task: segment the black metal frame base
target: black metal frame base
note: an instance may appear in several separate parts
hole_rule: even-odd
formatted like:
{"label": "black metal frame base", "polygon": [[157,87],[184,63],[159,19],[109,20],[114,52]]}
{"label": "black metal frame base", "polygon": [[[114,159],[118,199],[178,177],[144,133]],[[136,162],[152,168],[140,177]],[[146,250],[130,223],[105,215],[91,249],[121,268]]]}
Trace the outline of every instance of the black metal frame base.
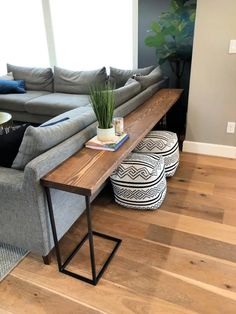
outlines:
{"label": "black metal frame base", "polygon": [[120,245],[122,240],[117,238],[112,237],[108,235],[93,231],[92,234],[99,237],[112,241],[116,243],[112,251],[101,268],[99,272],[95,277],[91,279],[68,270],[66,268],[72,259],[80,249],[83,245],[89,238],[89,234],[87,233],[81,241],[67,258],[59,270],[59,271],[75,278],[86,282],[95,285],[97,284],[99,280],[102,276]]}
{"label": "black metal frame base", "polygon": [[[85,196],[86,204],[86,212],[87,218],[88,232],[79,243],[66,259],[64,263],[62,263],[56,227],[54,216],[52,203],[51,199],[50,190],[47,186],[45,188],[48,204],[49,213],[52,230],[55,247],[58,267],[59,271],[70,276],[88,283],[94,285],[96,285],[102,276],[120,245],[122,240],[105,234],[94,231],[92,229],[91,209],[90,204],[90,197]],[[92,275],[92,279],[86,277],[70,271],[66,269],[66,268],[72,259],[80,249],[87,240],[89,240],[90,256],[91,267]],[[93,236],[97,236],[116,243],[112,251],[108,257],[98,273],[96,273],[96,269],[94,249]]]}

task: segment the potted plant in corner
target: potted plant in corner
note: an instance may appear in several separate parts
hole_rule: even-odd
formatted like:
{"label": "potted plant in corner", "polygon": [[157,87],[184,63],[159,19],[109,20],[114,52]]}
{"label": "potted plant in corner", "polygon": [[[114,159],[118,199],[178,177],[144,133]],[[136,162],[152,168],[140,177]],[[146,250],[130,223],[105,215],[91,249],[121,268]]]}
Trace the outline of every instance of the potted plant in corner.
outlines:
{"label": "potted plant in corner", "polygon": [[113,114],[115,106],[115,99],[113,90],[110,84],[103,86],[95,86],[90,89],[90,101],[98,122],[97,131],[97,140],[104,142],[109,142],[114,140],[115,136],[115,129],[112,123],[113,118]]}
{"label": "potted plant in corner", "polygon": [[176,87],[180,87],[180,81],[183,74],[186,62],[191,62],[193,39],[194,27],[196,11],[196,2],[189,0],[171,0],[170,9],[160,15],[157,21],[151,24],[151,31],[153,34],[145,38],[145,42],[147,46],[156,48],[156,53],[159,63],[161,64],[168,60],[172,70],[176,77]]}

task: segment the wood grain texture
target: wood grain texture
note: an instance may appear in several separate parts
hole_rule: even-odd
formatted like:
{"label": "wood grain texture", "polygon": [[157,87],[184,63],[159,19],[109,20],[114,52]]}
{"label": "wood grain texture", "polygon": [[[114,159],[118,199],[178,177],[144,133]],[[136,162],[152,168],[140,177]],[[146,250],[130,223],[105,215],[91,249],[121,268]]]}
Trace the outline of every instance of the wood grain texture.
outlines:
{"label": "wood grain texture", "polygon": [[[50,291],[24,281],[11,275],[7,279],[3,281],[0,286],[0,306],[5,310],[11,311],[15,313],[56,313],[71,313],[98,314],[103,312],[84,305],[80,303],[67,298]],[[11,299],[10,303],[7,301]]]}
{"label": "wood grain texture", "polygon": [[[122,238],[122,244],[98,285],[94,287],[69,277],[58,272],[55,257],[53,256],[51,265],[47,266],[42,263],[41,257],[31,253],[22,261],[0,285],[0,312],[15,313],[53,313],[54,308],[57,313],[85,313],[190,314],[196,313],[211,314],[236,314],[236,218],[235,203],[230,186],[234,187],[236,183],[233,174],[236,168],[236,161],[224,158],[210,157],[183,153],[181,157],[180,165],[175,178],[168,180],[174,182],[174,187],[169,184],[167,198],[160,209],[152,212],[143,212],[126,209],[114,203],[112,191],[108,186],[93,203],[93,225],[96,230]],[[64,258],[86,231],[86,217],[82,215],[60,242]],[[89,248],[86,244],[83,249],[71,262],[71,270],[84,274],[89,272]],[[111,249],[113,243],[94,237],[98,269]],[[217,187],[221,185],[225,186],[224,193],[220,194]]]}
{"label": "wood grain texture", "polygon": [[125,132],[129,133],[129,138],[116,152],[100,151],[84,148],[56,168],[42,179],[42,183],[46,186],[61,189],[67,191],[89,196],[96,192],[103,183],[117,167],[122,160],[132,151],[141,140],[156,124],[168,111],[179,98],[182,92],[182,89],[162,89],[146,101],[143,105],[139,107],[124,118]]}

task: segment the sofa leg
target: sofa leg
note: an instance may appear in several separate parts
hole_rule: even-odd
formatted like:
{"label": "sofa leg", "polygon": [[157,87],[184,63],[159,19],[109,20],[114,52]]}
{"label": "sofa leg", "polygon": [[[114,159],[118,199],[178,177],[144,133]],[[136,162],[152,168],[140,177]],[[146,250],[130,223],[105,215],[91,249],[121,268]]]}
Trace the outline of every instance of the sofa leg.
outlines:
{"label": "sofa leg", "polygon": [[42,256],[44,264],[46,265],[50,265],[51,261],[51,252],[46,256]]}

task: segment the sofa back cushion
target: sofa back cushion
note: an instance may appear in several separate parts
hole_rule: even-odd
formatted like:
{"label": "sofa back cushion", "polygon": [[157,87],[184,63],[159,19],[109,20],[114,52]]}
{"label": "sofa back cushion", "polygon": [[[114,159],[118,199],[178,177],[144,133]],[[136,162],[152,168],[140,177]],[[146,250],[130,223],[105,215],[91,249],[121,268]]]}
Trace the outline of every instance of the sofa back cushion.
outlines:
{"label": "sofa back cushion", "polygon": [[115,84],[116,88],[118,88],[124,86],[128,79],[135,75],[139,74],[142,75],[146,75],[150,73],[154,68],[154,66],[150,66],[148,67],[130,70],[125,70],[119,69],[112,67],[110,67],[110,71],[109,80],[111,83],[111,84]]}
{"label": "sofa back cushion", "polygon": [[162,70],[161,70],[160,66],[158,66],[147,75],[139,75],[135,76],[135,80],[139,82],[141,85],[143,90],[152,85],[162,80],[163,78]]}
{"label": "sofa back cushion", "polygon": [[63,93],[82,94],[89,94],[92,86],[99,85],[103,85],[107,82],[107,77],[106,68],[104,67],[100,69],[89,71],[73,71],[54,66],[54,91]]}
{"label": "sofa back cushion", "polygon": [[[73,115],[70,115],[69,112],[54,118],[44,124],[40,127],[29,126],[25,133],[17,155],[14,161],[13,160],[12,168],[16,169],[23,170],[26,165],[32,160],[43,153],[67,139],[82,130],[89,125],[96,121],[96,119],[92,109],[88,107],[83,109],[79,108],[73,111]],[[56,124],[52,123],[62,119],[64,120]],[[63,119],[68,116],[69,119]],[[50,124],[47,127],[46,124]]]}
{"label": "sofa back cushion", "polygon": [[53,76],[52,69],[50,68],[38,68],[24,67],[7,64],[7,71],[13,73],[13,76],[15,80],[23,80],[25,81],[25,85],[27,90],[40,91],[44,91],[53,92]]}
{"label": "sofa back cushion", "polygon": [[139,82],[138,82],[134,79],[130,78],[123,87],[118,88],[114,90],[115,103],[115,107],[117,107],[119,106],[133,97],[138,94],[141,90],[141,86]]}

